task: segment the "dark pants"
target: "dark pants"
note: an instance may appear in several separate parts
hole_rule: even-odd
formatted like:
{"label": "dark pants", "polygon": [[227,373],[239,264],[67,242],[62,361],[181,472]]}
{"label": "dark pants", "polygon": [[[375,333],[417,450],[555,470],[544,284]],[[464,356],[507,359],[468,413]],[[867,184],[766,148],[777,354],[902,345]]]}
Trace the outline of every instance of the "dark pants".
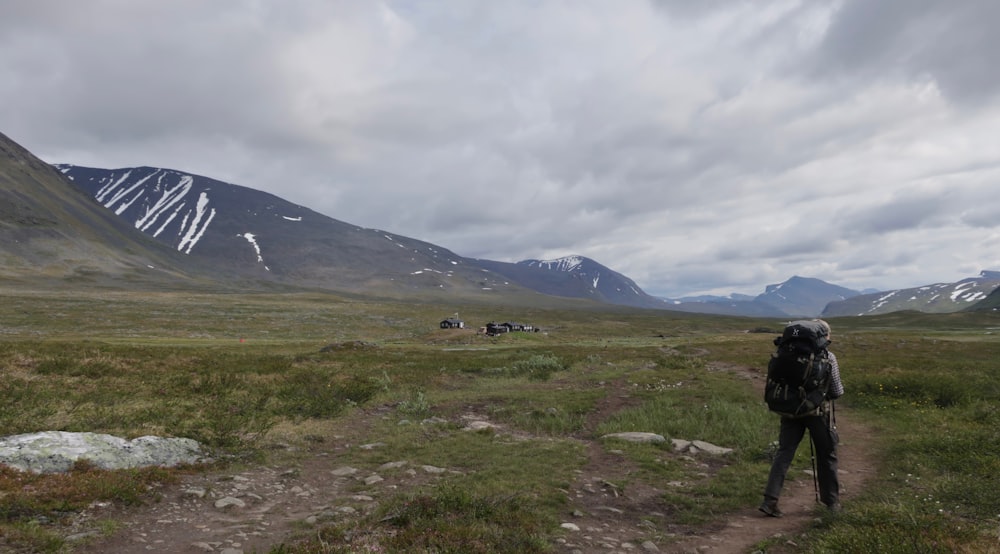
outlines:
{"label": "dark pants", "polygon": [[796,418],[782,417],[779,435],[779,447],[771,468],[767,485],[764,492],[765,498],[776,500],[780,495],[787,472],[807,428],[815,450],[817,476],[819,488],[820,501],[827,506],[833,506],[839,502],[839,483],[837,473],[837,456],[836,451],[838,440],[836,430],[831,428],[828,414]]}

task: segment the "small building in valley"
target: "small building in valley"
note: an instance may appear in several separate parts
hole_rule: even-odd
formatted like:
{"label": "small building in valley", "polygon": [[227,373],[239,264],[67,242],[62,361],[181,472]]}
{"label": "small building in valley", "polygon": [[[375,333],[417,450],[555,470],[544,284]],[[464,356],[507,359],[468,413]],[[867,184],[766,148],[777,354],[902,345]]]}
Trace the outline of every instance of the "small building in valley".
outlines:
{"label": "small building in valley", "polygon": [[460,329],[464,328],[464,321],[455,317],[451,317],[441,321],[440,328],[445,329]]}
{"label": "small building in valley", "polygon": [[515,322],[506,322],[502,323],[490,322],[483,328],[481,328],[481,332],[485,332],[486,335],[493,336],[511,332],[527,332],[538,331],[533,325]]}

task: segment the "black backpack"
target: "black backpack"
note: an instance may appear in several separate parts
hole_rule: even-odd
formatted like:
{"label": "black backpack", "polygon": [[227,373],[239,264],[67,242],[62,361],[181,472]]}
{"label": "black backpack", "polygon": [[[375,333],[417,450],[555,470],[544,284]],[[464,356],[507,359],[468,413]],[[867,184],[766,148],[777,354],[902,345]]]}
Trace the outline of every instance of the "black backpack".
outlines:
{"label": "black backpack", "polygon": [[818,321],[802,320],[789,323],[780,337],[775,338],[774,343],[777,347],[769,362],[765,390],[765,400],[770,410],[784,416],[797,417],[818,414],[826,397],[830,382],[831,366],[827,350],[829,339],[826,327]]}

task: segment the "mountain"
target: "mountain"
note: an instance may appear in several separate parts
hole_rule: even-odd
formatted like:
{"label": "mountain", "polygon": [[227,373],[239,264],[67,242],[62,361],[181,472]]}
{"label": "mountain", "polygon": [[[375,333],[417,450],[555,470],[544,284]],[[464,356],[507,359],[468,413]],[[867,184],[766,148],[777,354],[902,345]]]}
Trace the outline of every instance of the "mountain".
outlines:
{"label": "mountain", "polygon": [[183,254],[253,278],[297,286],[317,287],[342,291],[392,294],[446,291],[470,293],[516,287],[467,263],[463,257],[437,245],[375,229],[367,229],[334,219],[265,192],[175,170],[144,167],[111,170],[59,164],[55,167],[101,204],[140,231]]}
{"label": "mountain", "polygon": [[663,307],[663,302],[644,293],[633,281],[588,258],[574,257],[547,262],[535,260],[513,263],[467,258],[430,243],[376,229],[362,228],[318,213],[265,192],[175,170],[147,167],[106,170],[58,163],[55,167],[94,199],[140,231],[184,254],[256,278],[288,284],[355,292],[393,295],[436,294],[443,292],[474,297],[521,294],[561,296],[629,306]]}
{"label": "mountain", "polygon": [[499,262],[479,259],[474,262],[483,268],[501,275],[531,289],[544,294],[582,298],[588,298],[607,303],[644,308],[670,308],[669,304],[644,292],[633,280],[591,259],[580,256],[569,256],[552,260],[529,259],[513,263]]}
{"label": "mountain", "polygon": [[788,317],[789,315],[772,306],[754,301],[753,296],[749,300],[725,297],[710,297],[699,300],[668,300],[669,309],[678,311],[719,315],[776,318]]}
{"label": "mountain", "polygon": [[841,301],[859,295],[858,291],[831,284],[819,279],[794,276],[788,280],[779,284],[767,286],[764,293],[756,297],[754,301],[772,306],[791,316],[815,316],[824,312],[824,308],[831,302]]}
{"label": "mountain", "polygon": [[712,296],[687,297],[671,301],[670,309],[683,311],[724,315],[737,315],[759,317],[816,317],[822,313],[827,303],[846,299],[861,294],[856,291],[828,283],[819,279],[794,276],[785,282],[766,286],[764,293],[754,296],[734,294],[726,297]]}
{"label": "mountain", "polygon": [[[967,308],[968,311],[1000,311],[1000,287],[995,289],[984,299]],[[988,272],[999,276],[1000,276],[1000,272]]]}
{"label": "mountain", "polygon": [[982,271],[978,277],[964,279],[954,283],[940,283],[912,288],[895,290],[857,296],[842,301],[829,304],[822,314],[830,317],[839,316],[873,315],[906,310],[912,310],[930,313],[951,313],[974,307],[978,308],[980,302],[994,296],[994,292],[1000,287],[1000,271]]}
{"label": "mountain", "polygon": [[124,279],[136,283],[164,284],[191,278],[197,267],[173,251],[139,233],[71,184],[56,170],[4,135],[0,134],[0,271],[0,281],[41,285],[48,281],[70,282],[82,284]]}

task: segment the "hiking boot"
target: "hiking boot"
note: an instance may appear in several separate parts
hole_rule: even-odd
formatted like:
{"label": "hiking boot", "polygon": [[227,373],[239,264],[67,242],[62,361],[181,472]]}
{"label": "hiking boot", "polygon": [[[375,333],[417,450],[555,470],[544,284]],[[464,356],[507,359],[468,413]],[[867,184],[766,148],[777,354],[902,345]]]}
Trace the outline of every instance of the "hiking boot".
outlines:
{"label": "hiking boot", "polygon": [[838,501],[827,505],[827,509],[832,513],[838,513],[842,511],[842,507],[839,501]]}
{"label": "hiking boot", "polygon": [[777,505],[777,500],[765,499],[759,507],[758,510],[768,516],[777,518],[783,515],[781,511]]}

